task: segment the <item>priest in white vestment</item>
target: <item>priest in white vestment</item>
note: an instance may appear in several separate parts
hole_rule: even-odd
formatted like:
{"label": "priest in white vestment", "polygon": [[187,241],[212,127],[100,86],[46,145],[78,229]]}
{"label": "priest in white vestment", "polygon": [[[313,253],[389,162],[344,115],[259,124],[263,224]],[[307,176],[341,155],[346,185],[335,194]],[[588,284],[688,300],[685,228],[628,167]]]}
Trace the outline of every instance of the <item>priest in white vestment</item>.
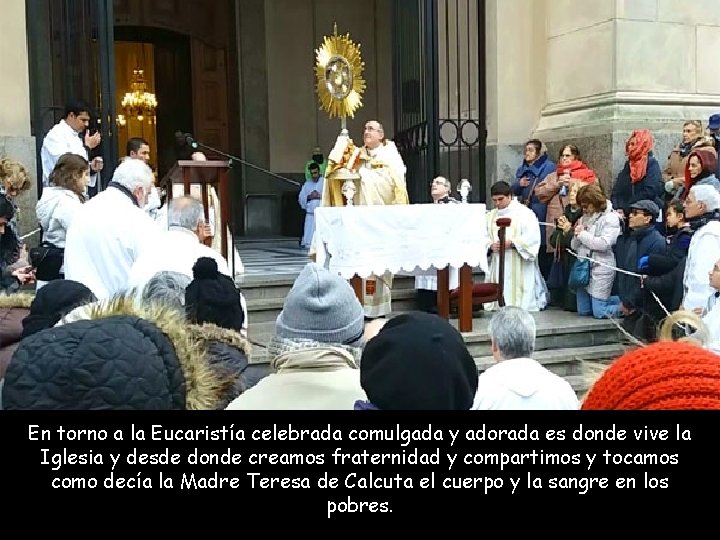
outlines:
{"label": "priest in white vestment", "polygon": [[[548,290],[538,265],[538,255],[541,244],[539,223],[535,213],[529,208],[513,198],[510,184],[501,180],[491,187],[491,195],[495,208],[487,213],[486,218],[492,253],[488,281],[496,284],[499,280],[499,250],[505,249],[504,290],[505,305],[519,307],[531,312],[544,310],[548,303]],[[511,218],[511,224],[506,230],[505,246],[501,246],[499,240],[499,228],[496,223],[498,218]],[[483,305],[485,310],[492,311],[498,308],[497,302]]]}
{"label": "priest in white vestment", "polygon": [[147,165],[138,160],[126,160],[119,165],[106,189],[79,208],[66,234],[64,261],[65,278],[82,283],[91,290],[98,300],[104,300],[127,290],[129,272],[135,261],[148,250],[155,248],[160,241],[160,230],[144,210],[153,182],[153,173]]}
{"label": "priest in white vestment", "polygon": [[[394,143],[385,139],[384,128],[378,121],[366,122],[362,147],[356,147],[348,137],[340,135],[330,155],[323,192],[322,206],[345,206],[345,200],[341,191],[342,186],[340,182],[332,181],[332,173],[343,167],[360,175],[360,186],[356,204],[365,205],[409,204],[405,177],[406,167]],[[363,282],[363,303],[366,317],[370,318],[385,317],[391,313],[391,293],[393,277],[389,271],[380,276],[371,276]],[[313,251],[319,246],[313,246],[309,252],[312,257]]]}

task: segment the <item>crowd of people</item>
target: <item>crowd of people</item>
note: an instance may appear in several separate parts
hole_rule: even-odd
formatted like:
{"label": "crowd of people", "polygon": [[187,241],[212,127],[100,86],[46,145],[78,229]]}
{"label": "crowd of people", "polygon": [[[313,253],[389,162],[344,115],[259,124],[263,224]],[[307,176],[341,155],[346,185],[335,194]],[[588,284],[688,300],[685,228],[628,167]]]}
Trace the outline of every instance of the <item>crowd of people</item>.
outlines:
{"label": "crowd of people", "polygon": [[[505,267],[504,304],[487,305],[493,366],[480,374],[462,336],[450,322],[427,310],[373,318],[348,282],[322,266],[310,261],[296,279],[275,322],[268,370],[252,364],[246,302],[231,273],[227,259],[205,241],[213,234],[199,198],[191,196],[160,197],[150,168],[146,141],[133,139],[105,189],[89,199],[86,190],[103,165],[61,141],[85,126],[86,108],[72,103],[60,125],[49,134],[42,155],[47,181],[36,207],[42,242],[28,250],[18,232],[15,199],[31,182],[22,165],[7,159],[0,161],[0,256],[3,293],[0,297],[0,402],[4,409],[271,409],[440,410],[650,408],[720,408],[720,278],[720,185],[717,174],[718,130],[704,137],[701,123],[688,121],[664,171],[653,154],[652,133],[636,129],[626,142],[627,161],[608,194],[573,144],[564,146],[555,164],[537,139],[526,143],[524,160],[511,181],[500,181],[491,186],[492,209],[487,212],[489,280],[496,278],[502,252]],[[535,360],[536,323],[533,313],[553,305],[588,317],[621,319],[626,333],[646,342],[613,362],[582,399],[568,383]],[[396,156],[377,121],[367,123],[364,148],[339,140],[344,161],[364,160],[363,181],[375,181],[383,204],[407,204],[402,162],[383,168],[383,155]],[[338,195],[318,183],[330,163],[310,162],[308,186],[298,197],[309,209]],[[449,180],[439,176],[430,183],[433,203],[454,203]],[[711,389],[699,400],[688,379]],[[432,291],[437,285],[426,277],[419,280],[418,289]],[[510,224],[501,243],[498,221],[510,217]],[[644,385],[636,385],[637,369],[643,370]],[[672,340],[657,330],[669,326]]]}
{"label": "crowd of people", "polygon": [[[720,260],[720,182],[718,178],[718,150],[720,146],[720,115],[713,115],[705,131],[701,121],[687,121],[683,127],[682,140],[669,156],[663,169],[654,153],[654,139],[650,130],[635,129],[626,141],[626,162],[608,190],[582,159],[579,148],[571,144],[563,146],[555,163],[543,148],[541,140],[529,140],[525,147],[524,159],[512,182],[500,182],[491,188],[494,205],[501,211],[488,214],[491,237],[496,240],[495,222],[505,206],[515,205],[514,215],[519,225],[507,229],[506,275],[514,276],[505,285],[505,302],[536,312],[550,306],[597,318],[621,319],[622,329],[638,340],[651,343],[658,339],[658,329],[669,314],[678,311],[693,311],[708,324],[712,321],[717,289],[713,287],[714,269]],[[712,347],[720,349],[720,326],[710,325]],[[533,212],[536,232],[529,230],[525,207]],[[542,276],[543,283],[537,284],[537,274]],[[492,267],[491,278],[498,272]],[[515,198],[509,202],[508,191]]]}

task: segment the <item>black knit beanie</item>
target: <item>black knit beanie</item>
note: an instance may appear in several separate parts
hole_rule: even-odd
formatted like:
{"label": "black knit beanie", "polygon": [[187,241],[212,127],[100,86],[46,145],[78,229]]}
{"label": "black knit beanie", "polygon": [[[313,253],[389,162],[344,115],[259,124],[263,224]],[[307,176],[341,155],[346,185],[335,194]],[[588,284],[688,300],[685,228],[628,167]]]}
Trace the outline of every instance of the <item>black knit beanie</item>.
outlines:
{"label": "black knit beanie", "polygon": [[30,313],[23,320],[23,330],[22,337],[25,338],[39,331],[52,327],[59,322],[61,318],[77,307],[97,300],[93,293],[85,285],[71,280],[59,279],[48,282],[37,291],[30,307]]}
{"label": "black knit beanie", "polygon": [[375,337],[367,342],[360,361],[361,384],[370,402],[380,410],[469,410],[472,405],[478,385],[477,367],[465,344],[461,335],[449,322],[435,315],[424,313],[407,313],[390,319]]}
{"label": "black knit beanie", "polygon": [[241,302],[241,294],[231,277],[219,272],[217,262],[211,257],[202,257],[197,260],[193,268],[193,280],[187,287],[185,293],[185,305],[188,321],[195,324],[211,323],[223,328],[241,331],[244,321],[244,314]]}

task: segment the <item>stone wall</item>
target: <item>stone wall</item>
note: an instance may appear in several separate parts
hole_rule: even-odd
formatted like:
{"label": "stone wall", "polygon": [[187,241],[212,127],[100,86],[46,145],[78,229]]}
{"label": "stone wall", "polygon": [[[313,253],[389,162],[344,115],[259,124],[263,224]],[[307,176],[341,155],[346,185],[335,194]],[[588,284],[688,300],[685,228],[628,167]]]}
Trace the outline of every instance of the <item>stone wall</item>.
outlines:
{"label": "stone wall", "polygon": [[[488,148],[488,176],[493,179],[499,179],[518,166],[521,159],[517,151],[528,138],[537,137],[546,143],[552,158],[556,160],[561,145],[572,142],[579,147],[585,161],[597,171],[604,188],[610,189],[625,160],[624,148],[626,140],[633,129],[649,128],[655,136],[655,155],[663,168],[672,147],[678,143],[684,121],[690,119],[706,121],[710,115],[720,111],[720,75],[709,60],[720,43],[720,13],[714,0],[687,3],[679,0],[513,0],[509,2],[488,1],[488,10],[500,23],[515,13],[520,20],[515,23],[525,35],[530,24],[532,36],[544,33],[544,47],[537,47],[534,39],[510,48],[504,47],[505,38],[488,31],[488,53],[496,56],[493,62],[499,66],[512,66],[510,80],[488,78],[488,96],[509,93],[521,112],[510,114],[511,130],[497,129],[496,138]],[[526,56],[533,55],[546,69],[541,77],[534,79],[525,95],[514,89],[526,72]],[[488,103],[488,125],[493,127],[496,113],[504,120],[509,109],[499,97]],[[544,97],[539,111],[534,100],[528,100],[527,94]],[[538,18],[538,4],[544,4],[544,17]],[[528,111],[536,113],[532,119],[528,118]]]}
{"label": "stone wall", "polygon": [[[29,76],[26,29],[25,0],[4,0],[3,5],[3,18],[13,24],[6,24],[0,34],[0,70],[3,82],[0,86],[0,101],[3,105],[0,109],[0,157],[10,157],[24,164],[33,180],[37,179],[37,169],[35,139],[31,135],[30,124]],[[16,201],[20,209],[19,222],[20,233],[24,234],[36,228],[35,206],[37,201],[37,184],[33,181],[31,190],[22,194]],[[28,238],[28,243],[37,242],[37,237]]]}

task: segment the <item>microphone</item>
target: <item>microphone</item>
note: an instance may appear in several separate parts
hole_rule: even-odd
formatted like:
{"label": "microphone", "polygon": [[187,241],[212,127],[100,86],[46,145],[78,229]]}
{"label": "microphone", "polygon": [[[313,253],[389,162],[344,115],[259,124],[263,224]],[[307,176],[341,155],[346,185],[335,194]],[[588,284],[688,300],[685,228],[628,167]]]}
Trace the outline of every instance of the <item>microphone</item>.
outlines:
{"label": "microphone", "polygon": [[183,136],[186,143],[187,144],[194,149],[198,149],[198,143],[191,134],[187,133],[184,133]]}

